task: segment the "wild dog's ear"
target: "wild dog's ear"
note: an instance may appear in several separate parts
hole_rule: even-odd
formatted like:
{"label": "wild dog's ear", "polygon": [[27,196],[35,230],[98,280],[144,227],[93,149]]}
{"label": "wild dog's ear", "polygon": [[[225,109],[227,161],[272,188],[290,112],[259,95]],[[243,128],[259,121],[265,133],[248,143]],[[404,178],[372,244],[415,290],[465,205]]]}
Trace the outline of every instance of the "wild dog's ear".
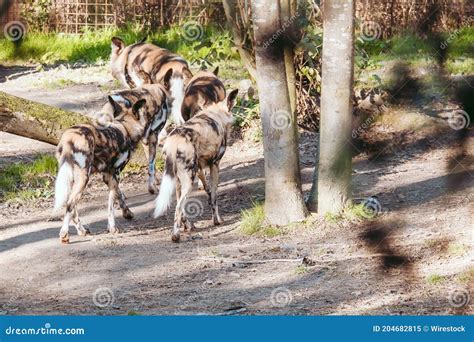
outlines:
{"label": "wild dog's ear", "polygon": [[219,66],[217,66],[212,73],[216,76],[218,76],[219,68]]}
{"label": "wild dog's ear", "polygon": [[173,74],[173,70],[171,67],[166,73],[163,79],[163,83],[166,89],[169,90],[170,88],[170,80]]}
{"label": "wild dog's ear", "polygon": [[145,99],[141,99],[134,104],[132,108],[132,111],[137,120],[141,119],[140,118],[140,112],[146,103],[146,101]]}
{"label": "wild dog's ear", "polygon": [[238,93],[238,89],[233,89],[235,90],[231,91],[227,97],[227,104],[229,111],[233,108],[236,102],[236,100]]}
{"label": "wild dog's ear", "polygon": [[183,76],[184,84],[187,85],[192,78],[193,76],[190,70],[186,68],[184,69],[183,70]]}
{"label": "wild dog's ear", "polygon": [[125,46],[125,44],[123,40],[117,37],[113,37],[111,40],[112,42],[111,46],[112,48],[112,52],[118,55],[118,53],[119,55]]}
{"label": "wild dog's ear", "polygon": [[108,96],[108,100],[110,104],[111,104],[114,111],[113,116],[115,117],[120,113],[122,109],[120,105],[114,100],[112,96]]}
{"label": "wild dog's ear", "polygon": [[141,69],[138,73],[138,77],[143,80],[143,84],[152,84],[152,81],[150,75],[146,72],[142,70]]}

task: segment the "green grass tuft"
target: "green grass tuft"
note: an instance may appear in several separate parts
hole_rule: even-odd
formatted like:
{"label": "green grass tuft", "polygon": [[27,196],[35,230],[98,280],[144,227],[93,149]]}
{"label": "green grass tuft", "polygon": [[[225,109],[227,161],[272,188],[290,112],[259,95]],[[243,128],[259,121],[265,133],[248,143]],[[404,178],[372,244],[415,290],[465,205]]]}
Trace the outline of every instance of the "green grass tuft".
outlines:
{"label": "green grass tuft", "polygon": [[342,212],[336,213],[326,213],[324,217],[326,221],[335,224],[341,222],[345,220],[350,221],[371,220],[375,218],[378,214],[373,212],[362,203],[357,204],[353,204],[346,206]]}
{"label": "green grass tuft", "polygon": [[432,285],[436,285],[442,283],[445,279],[445,277],[437,274],[435,274],[428,276],[426,279],[427,282]]}
{"label": "green grass tuft", "polygon": [[474,267],[471,267],[457,276],[457,280],[461,283],[467,284],[468,283],[472,281],[474,281]]}
{"label": "green grass tuft", "polygon": [[270,237],[274,237],[282,234],[283,232],[280,228],[268,225],[265,224],[265,218],[264,207],[263,203],[254,203],[253,208],[242,211],[242,218],[240,226],[240,232],[246,235],[252,235]]}
{"label": "green grass tuft", "polygon": [[50,197],[53,195],[52,188],[53,181],[57,171],[57,162],[54,156],[45,154],[41,154],[37,159],[30,163],[16,163],[8,166],[0,170],[0,201],[9,201],[13,200],[28,201],[43,197]]}
{"label": "green grass tuft", "polygon": [[295,273],[298,275],[303,275],[308,273],[309,271],[308,267],[305,265],[300,265],[296,268]]}

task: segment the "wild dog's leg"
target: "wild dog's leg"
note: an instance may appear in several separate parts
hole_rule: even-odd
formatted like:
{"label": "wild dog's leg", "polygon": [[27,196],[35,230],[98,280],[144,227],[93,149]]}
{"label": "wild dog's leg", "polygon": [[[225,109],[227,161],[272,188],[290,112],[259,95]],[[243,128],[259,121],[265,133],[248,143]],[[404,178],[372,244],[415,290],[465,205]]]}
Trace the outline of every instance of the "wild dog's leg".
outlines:
{"label": "wild dog's leg", "polygon": [[[117,173],[112,175],[108,173],[103,173],[103,181],[109,186],[109,191],[113,193],[113,198],[112,207],[116,200],[118,200],[119,205],[122,211],[122,215],[125,219],[129,220],[133,218],[134,216],[133,212],[129,209],[125,201],[125,197],[119,186],[119,177]],[[109,202],[110,200],[110,192],[109,194]],[[110,211],[109,214],[110,217]],[[114,222],[115,224],[115,219]]]}
{"label": "wild dog's leg", "polygon": [[69,243],[69,236],[68,232],[71,219],[76,223],[76,228],[78,231],[79,235],[87,235],[87,230],[81,226],[83,225],[78,226],[76,222],[80,222],[76,209],[77,203],[81,197],[84,190],[87,184],[88,180],[88,175],[86,169],[81,169],[75,168],[74,173],[74,181],[73,186],[66,205],[66,214],[64,218],[63,225],[60,231],[60,239],[62,243]]}
{"label": "wild dog's leg", "polygon": [[198,177],[201,183],[202,183],[202,187],[210,197],[210,190],[207,183],[206,176],[204,169],[200,168],[198,172]]}
{"label": "wild dog's leg", "polygon": [[111,233],[117,233],[119,232],[115,224],[115,211],[114,204],[115,200],[117,197],[116,188],[114,184],[113,176],[109,173],[103,173],[103,178],[104,182],[108,185],[109,189],[108,206],[108,231]]}
{"label": "wild dog's leg", "polygon": [[181,192],[181,184],[179,179],[180,178],[176,179],[176,196],[177,202],[175,210],[174,224],[172,232],[172,241],[175,242],[179,242],[180,238],[181,217],[182,215],[181,207],[182,203]]}
{"label": "wild dog's leg", "polygon": [[186,202],[189,194],[192,192],[193,178],[189,173],[186,173],[185,176],[181,177],[181,203],[180,207],[181,213],[181,221],[184,225],[185,229],[191,231],[195,229],[193,222],[189,219],[188,215],[193,214],[196,209],[191,207],[193,205],[187,206]]}
{"label": "wild dog's leg", "polygon": [[68,244],[69,242],[69,233],[68,235],[69,229],[69,225],[71,218],[71,212],[68,210],[66,210],[66,213],[63,220],[63,224],[60,231],[60,241],[63,243]]}
{"label": "wild dog's leg", "polygon": [[212,209],[212,213],[214,224],[215,225],[219,225],[223,223],[223,221],[219,214],[217,202],[217,189],[219,181],[219,168],[218,164],[212,164],[210,167],[210,204]]}
{"label": "wild dog's leg", "polygon": [[156,153],[158,138],[156,133],[152,132],[149,136],[148,141],[148,158],[147,156],[148,164],[148,190],[151,195],[157,193],[156,177],[155,164]]}
{"label": "wild dog's leg", "polygon": [[72,219],[75,225],[78,235],[83,236],[90,235],[90,231],[82,225],[81,221],[80,221],[77,208],[77,203],[72,213]]}

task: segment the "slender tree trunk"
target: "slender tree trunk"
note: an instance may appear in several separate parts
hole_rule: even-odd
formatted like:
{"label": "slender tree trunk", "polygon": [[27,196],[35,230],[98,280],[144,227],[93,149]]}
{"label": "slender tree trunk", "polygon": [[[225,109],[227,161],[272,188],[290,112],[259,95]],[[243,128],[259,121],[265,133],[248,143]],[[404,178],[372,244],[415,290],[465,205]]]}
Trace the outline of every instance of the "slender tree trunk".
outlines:
{"label": "slender tree trunk", "polygon": [[329,212],[339,212],[351,199],[351,137],[352,115],[352,101],[354,46],[354,0],[333,0],[324,2],[322,69],[321,114],[320,123],[319,162],[318,177],[314,179],[318,183],[313,185],[312,193],[308,205],[311,209],[317,207],[318,212],[323,214]]}
{"label": "slender tree trunk", "polygon": [[283,225],[303,219],[306,215],[301,189],[297,138],[296,131],[296,121],[291,112],[287,80],[285,71],[284,48],[288,43],[282,30],[280,20],[280,10],[278,2],[271,0],[252,0],[252,7],[253,19],[256,47],[257,83],[259,94],[264,142],[265,172],[265,212],[267,220],[270,224]]}
{"label": "slender tree trunk", "polygon": [[252,54],[243,47],[244,43],[241,32],[236,22],[236,0],[223,0],[223,5],[226,17],[227,22],[231,29],[234,43],[245,66],[251,77],[255,80],[257,76],[256,73],[254,61]]}
{"label": "slender tree trunk", "polygon": [[[294,61],[293,44],[289,45],[289,44],[284,47],[284,59],[286,76],[287,80],[288,88],[291,110],[292,114],[296,116],[296,101],[297,97],[296,86]],[[281,23],[285,22],[286,24],[291,25],[287,30],[291,30],[293,26],[293,22],[296,11],[296,4],[294,4],[294,0],[280,0],[281,14]]]}
{"label": "slender tree trunk", "polygon": [[2,131],[18,135],[56,145],[64,129],[79,123],[85,123],[90,122],[89,118],[80,114],[71,112],[14,96],[0,91],[0,131]]}

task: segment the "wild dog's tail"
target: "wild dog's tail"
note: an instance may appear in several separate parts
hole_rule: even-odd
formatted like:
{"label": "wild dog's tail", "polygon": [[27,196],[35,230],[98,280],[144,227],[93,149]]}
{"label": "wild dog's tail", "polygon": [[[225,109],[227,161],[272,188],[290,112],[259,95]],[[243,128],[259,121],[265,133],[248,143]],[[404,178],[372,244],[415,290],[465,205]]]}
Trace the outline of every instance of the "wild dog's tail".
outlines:
{"label": "wild dog's tail", "polygon": [[61,155],[59,159],[60,163],[58,174],[56,179],[55,188],[55,200],[54,211],[56,211],[63,207],[67,201],[71,190],[73,179],[73,166],[69,160],[62,155]]}
{"label": "wild dog's tail", "polygon": [[164,214],[169,207],[171,202],[172,196],[176,186],[176,152],[176,146],[172,146],[171,152],[167,147],[168,143],[165,143],[164,149],[166,157],[165,164],[165,169],[160,186],[159,194],[155,201],[155,206],[154,217],[156,218]]}

